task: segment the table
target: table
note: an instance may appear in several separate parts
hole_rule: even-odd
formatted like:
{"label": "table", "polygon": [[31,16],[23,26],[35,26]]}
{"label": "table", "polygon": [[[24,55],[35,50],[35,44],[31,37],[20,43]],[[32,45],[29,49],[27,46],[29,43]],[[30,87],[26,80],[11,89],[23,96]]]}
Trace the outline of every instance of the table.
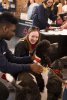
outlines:
{"label": "table", "polygon": [[67,29],[65,29],[61,31],[56,29],[55,31],[50,30],[47,32],[44,31],[46,30],[40,30],[41,35],[41,39],[48,39],[51,43],[55,42],[59,42],[60,40],[64,40],[65,39],[66,41],[67,37]]}

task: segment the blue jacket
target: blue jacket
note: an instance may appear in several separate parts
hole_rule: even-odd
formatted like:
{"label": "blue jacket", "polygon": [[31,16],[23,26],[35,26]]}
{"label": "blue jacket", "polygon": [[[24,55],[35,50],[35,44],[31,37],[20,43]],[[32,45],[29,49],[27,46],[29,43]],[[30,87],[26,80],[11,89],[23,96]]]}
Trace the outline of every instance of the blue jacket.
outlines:
{"label": "blue jacket", "polygon": [[51,10],[50,8],[46,8],[42,5],[44,4],[40,4],[37,8],[37,14],[34,15],[33,22],[33,26],[36,26],[40,28],[38,29],[46,29],[44,28],[49,27],[48,21],[48,17],[49,18],[54,21],[55,19],[56,21],[56,16],[54,16],[54,14]]}
{"label": "blue jacket", "polygon": [[6,44],[5,40],[0,40],[0,71],[4,72],[5,73],[9,73],[13,75],[17,74],[21,72],[27,72],[31,71],[29,64],[30,63],[32,63],[31,57],[23,57],[25,58],[19,57],[15,57],[8,48],[7,43]]}

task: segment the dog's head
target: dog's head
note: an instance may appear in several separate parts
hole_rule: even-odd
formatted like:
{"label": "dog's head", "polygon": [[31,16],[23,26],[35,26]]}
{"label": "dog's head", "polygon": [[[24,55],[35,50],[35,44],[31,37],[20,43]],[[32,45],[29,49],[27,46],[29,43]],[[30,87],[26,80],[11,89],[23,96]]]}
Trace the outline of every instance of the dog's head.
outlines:
{"label": "dog's head", "polygon": [[48,55],[49,51],[50,43],[48,40],[44,40],[40,41],[36,48],[36,55],[41,58],[43,55]]}

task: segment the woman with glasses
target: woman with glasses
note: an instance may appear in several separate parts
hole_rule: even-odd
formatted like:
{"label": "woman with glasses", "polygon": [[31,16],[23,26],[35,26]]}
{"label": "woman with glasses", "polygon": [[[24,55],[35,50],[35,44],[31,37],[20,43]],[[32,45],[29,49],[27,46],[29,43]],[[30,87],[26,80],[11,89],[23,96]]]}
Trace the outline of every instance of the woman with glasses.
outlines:
{"label": "woman with glasses", "polygon": [[29,27],[28,33],[24,38],[20,39],[16,46],[15,47],[15,55],[19,57],[27,56],[32,55],[36,47],[36,46],[38,43],[40,39],[39,27],[38,29],[38,27],[31,27],[30,29]]}
{"label": "woman with glasses", "polygon": [[49,18],[54,21],[56,18],[52,12],[53,8],[53,0],[43,0],[42,4],[39,5],[37,9],[37,14],[34,16],[33,21],[33,25],[34,25],[40,28],[41,29],[45,29],[45,28],[50,26],[48,23],[48,18]]}

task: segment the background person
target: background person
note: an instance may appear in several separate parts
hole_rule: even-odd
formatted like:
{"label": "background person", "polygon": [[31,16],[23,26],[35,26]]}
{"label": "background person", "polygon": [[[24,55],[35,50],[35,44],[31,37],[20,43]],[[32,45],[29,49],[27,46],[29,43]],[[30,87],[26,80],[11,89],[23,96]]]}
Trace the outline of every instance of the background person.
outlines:
{"label": "background person", "polygon": [[62,25],[60,27],[62,30],[64,29],[67,29],[67,21]]}
{"label": "background person", "polygon": [[53,8],[53,0],[43,0],[42,4],[39,5],[37,9],[37,15],[36,13],[33,19],[33,25],[39,27],[41,29],[39,30],[44,29],[47,27],[52,28],[48,26],[50,26],[48,23],[48,18],[49,18],[54,21],[56,18],[52,12]]}
{"label": "background person", "polygon": [[57,15],[56,19],[54,23],[56,22],[57,27],[58,26],[62,25],[63,21],[61,17],[60,18],[60,14],[62,14],[62,4],[60,0],[54,0],[53,8],[53,12],[56,17]]}
{"label": "background person", "polygon": [[3,11],[8,11],[10,7],[10,4],[8,0],[2,0],[2,3]]}
{"label": "background person", "polygon": [[64,0],[63,6],[62,9],[63,13],[66,13],[67,11],[67,0]]}
{"label": "background person", "polygon": [[60,0],[54,0],[54,6],[53,10],[55,15],[58,16],[59,16],[60,13],[61,15],[62,11],[62,4]]}
{"label": "background person", "polygon": [[30,20],[32,20],[37,8],[39,5],[39,4],[34,1],[36,0],[30,0],[28,1],[28,5],[27,18]]}

